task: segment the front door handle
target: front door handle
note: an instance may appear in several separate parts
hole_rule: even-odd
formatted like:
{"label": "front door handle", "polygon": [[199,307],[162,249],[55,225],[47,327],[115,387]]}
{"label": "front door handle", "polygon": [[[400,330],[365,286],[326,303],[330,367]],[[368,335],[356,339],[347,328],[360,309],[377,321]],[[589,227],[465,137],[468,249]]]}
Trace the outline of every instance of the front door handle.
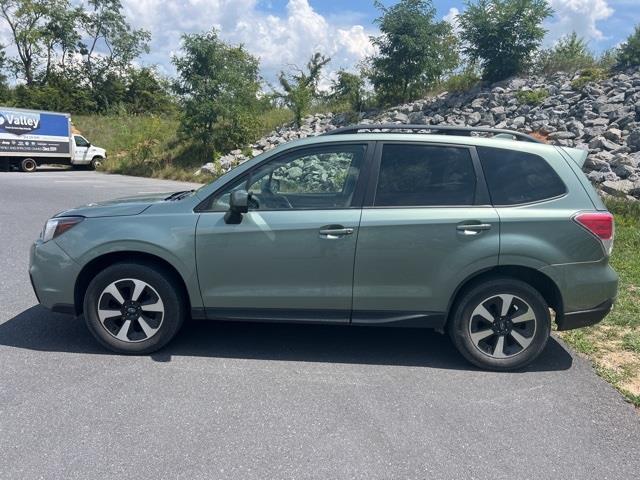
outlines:
{"label": "front door handle", "polygon": [[483,231],[490,230],[492,226],[491,224],[481,223],[476,224],[460,224],[455,227],[461,234],[468,235],[477,235]]}
{"label": "front door handle", "polygon": [[341,225],[328,225],[323,227],[319,231],[319,233],[322,238],[333,239],[339,238],[344,236],[353,234],[355,229],[345,227]]}

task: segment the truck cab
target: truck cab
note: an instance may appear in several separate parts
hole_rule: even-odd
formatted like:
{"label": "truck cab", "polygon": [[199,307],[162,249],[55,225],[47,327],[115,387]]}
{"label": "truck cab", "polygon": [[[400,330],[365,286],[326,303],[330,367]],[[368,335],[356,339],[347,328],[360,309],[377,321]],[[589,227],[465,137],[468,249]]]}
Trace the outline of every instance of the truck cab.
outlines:
{"label": "truck cab", "polygon": [[75,166],[89,166],[93,169],[99,166],[106,157],[106,153],[105,149],[93,145],[84,137],[78,134],[74,134],[73,138],[71,165]]}

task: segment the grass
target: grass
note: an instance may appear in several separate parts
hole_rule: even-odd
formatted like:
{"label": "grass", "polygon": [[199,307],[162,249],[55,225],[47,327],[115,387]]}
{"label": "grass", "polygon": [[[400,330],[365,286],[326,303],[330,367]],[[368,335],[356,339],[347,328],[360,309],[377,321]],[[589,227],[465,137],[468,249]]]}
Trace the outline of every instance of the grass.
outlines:
{"label": "grass", "polygon": [[[213,159],[205,150],[197,145],[178,137],[179,120],[173,116],[140,116],[118,115],[110,116],[87,115],[72,117],[74,127],[96,145],[107,149],[107,159],[102,166],[102,170],[112,173],[187,181],[206,182],[212,180],[213,176],[205,174],[195,175],[197,169]],[[293,115],[289,109],[272,109],[261,114],[258,119],[260,136],[265,135],[282,125],[292,121]]]}
{"label": "grass", "polygon": [[608,207],[616,219],[616,234],[611,264],[620,276],[619,294],[614,309],[600,324],[588,328],[558,333],[567,343],[593,361],[596,372],[620,391],[629,402],[640,408],[640,254],[640,203],[620,200],[609,200]]}
{"label": "grass", "polygon": [[538,89],[534,90],[521,90],[516,93],[516,97],[520,103],[534,106],[542,104],[549,95],[548,90],[544,89]]}

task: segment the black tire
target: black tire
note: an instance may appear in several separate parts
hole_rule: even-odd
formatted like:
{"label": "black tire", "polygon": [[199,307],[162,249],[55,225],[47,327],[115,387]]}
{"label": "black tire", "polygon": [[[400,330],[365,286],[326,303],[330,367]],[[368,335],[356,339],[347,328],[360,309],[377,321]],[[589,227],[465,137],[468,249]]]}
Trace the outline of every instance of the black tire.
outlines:
{"label": "black tire", "polygon": [[22,160],[21,159],[20,166],[21,171],[26,172],[32,172],[36,171],[37,167],[37,163],[34,159],[30,158],[26,158]]}
{"label": "black tire", "polygon": [[[521,368],[533,361],[544,349],[550,334],[551,320],[547,303],[538,291],[525,282],[509,278],[495,278],[475,285],[463,292],[454,305],[448,324],[449,334],[455,346],[468,361],[481,368],[498,371],[507,371]],[[502,316],[502,306],[510,296],[515,296],[509,302],[507,315]],[[491,314],[493,321],[486,321],[487,314]],[[521,320],[533,316],[533,320]],[[485,312],[481,314],[471,315],[475,312]],[[489,332],[488,336],[478,340]],[[524,348],[521,343],[526,344]]]}
{"label": "black tire", "polygon": [[[117,263],[98,273],[89,284],[85,295],[83,308],[86,324],[93,335],[102,345],[115,352],[126,354],[147,354],[162,348],[176,335],[183,323],[186,315],[186,304],[177,281],[172,274],[157,266],[135,263]],[[140,297],[145,296],[151,298],[150,302],[157,301],[155,297],[159,297],[163,310],[154,334],[146,338],[139,322],[131,318],[128,330],[132,339],[123,340],[116,338],[115,333],[124,330],[125,317],[118,315],[103,322],[98,314],[99,302],[103,302],[102,308],[111,308],[103,303],[116,301],[113,308],[117,310],[119,302],[105,290],[113,284],[117,285],[123,299],[133,290],[134,284],[128,285],[129,278],[147,285]],[[158,322],[156,313],[139,312],[152,316],[145,321],[148,329],[151,321]]]}
{"label": "black tire", "polygon": [[96,170],[102,164],[103,158],[98,156],[95,156],[91,161],[89,165],[89,168],[92,170]]}

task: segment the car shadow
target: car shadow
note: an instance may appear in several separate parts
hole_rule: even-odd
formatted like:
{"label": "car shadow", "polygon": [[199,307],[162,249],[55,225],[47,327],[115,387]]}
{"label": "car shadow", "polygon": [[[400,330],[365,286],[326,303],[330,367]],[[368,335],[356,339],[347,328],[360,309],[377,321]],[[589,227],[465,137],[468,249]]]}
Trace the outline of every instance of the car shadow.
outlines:
{"label": "car shadow", "polygon": [[[368,327],[354,327],[326,325],[278,324],[231,322],[188,321],[170,344],[149,357],[156,362],[170,362],[173,356],[184,356],[314,362],[409,366],[461,370],[477,369],[463,359],[446,336],[427,329]],[[112,354],[97,343],[86,328],[82,319],[53,313],[40,306],[33,306],[0,325],[0,345],[40,351],[97,354]],[[573,357],[553,336],[541,356],[523,371],[553,371],[570,369]]]}

